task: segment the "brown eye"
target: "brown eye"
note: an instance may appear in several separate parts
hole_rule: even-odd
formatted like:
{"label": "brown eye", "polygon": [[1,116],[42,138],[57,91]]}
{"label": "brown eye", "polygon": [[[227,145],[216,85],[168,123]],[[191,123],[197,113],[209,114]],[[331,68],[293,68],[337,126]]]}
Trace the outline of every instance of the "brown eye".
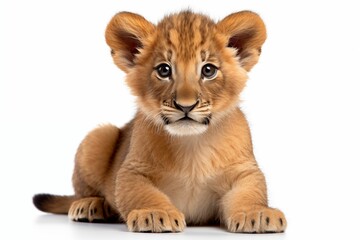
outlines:
{"label": "brown eye", "polygon": [[217,69],[218,71],[217,67],[211,64],[207,64],[203,66],[201,71],[202,77],[203,75],[204,80],[213,80],[217,75]]}
{"label": "brown eye", "polygon": [[171,66],[165,63],[163,63],[159,65],[156,68],[156,69],[158,77],[162,79],[166,79],[166,80],[170,78],[172,73]]}

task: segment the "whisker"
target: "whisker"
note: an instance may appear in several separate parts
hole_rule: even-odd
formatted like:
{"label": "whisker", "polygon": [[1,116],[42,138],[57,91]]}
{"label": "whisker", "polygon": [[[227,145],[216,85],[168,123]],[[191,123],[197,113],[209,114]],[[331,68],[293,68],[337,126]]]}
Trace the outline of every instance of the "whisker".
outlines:
{"label": "whisker", "polygon": [[210,114],[211,112],[207,110],[199,111],[194,111],[194,110],[190,113],[203,113]]}
{"label": "whisker", "polygon": [[161,108],[162,110],[175,111],[180,111],[172,107],[166,106],[163,105]]}

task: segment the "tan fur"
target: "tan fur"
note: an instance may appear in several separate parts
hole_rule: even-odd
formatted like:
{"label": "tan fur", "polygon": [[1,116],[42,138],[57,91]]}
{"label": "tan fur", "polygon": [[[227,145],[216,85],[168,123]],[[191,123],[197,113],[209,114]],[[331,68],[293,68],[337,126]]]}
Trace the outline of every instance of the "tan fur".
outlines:
{"label": "tan fur", "polygon": [[[77,153],[73,181],[75,192],[68,216],[74,220],[85,219],[92,221],[97,218],[105,220],[118,213],[132,231],[148,231],[153,232],[182,231],[186,224],[205,224],[210,222],[219,221],[231,232],[283,232],[286,227],[286,219],[281,211],[268,207],[265,179],[254,158],[249,128],[244,115],[238,107],[239,94],[245,86],[248,71],[257,63],[266,35],[265,27],[261,19],[257,14],[247,11],[232,14],[217,23],[205,16],[186,11],[164,17],[156,26],[137,14],[122,12],[114,16],[106,30],[106,40],[111,48],[115,64],[127,73],[126,81],[137,98],[139,109],[134,119],[122,129],[109,125],[101,126],[90,133],[82,142]],[[202,74],[202,67],[206,64],[212,64],[218,68],[215,79],[207,80]],[[171,65],[172,73],[169,79],[159,78],[156,68],[163,63]],[[34,197],[34,202],[42,206],[41,210],[52,212],[52,206],[58,202]],[[194,106],[188,113],[182,112],[177,105],[186,107]],[[179,120],[186,115],[193,120]],[[98,215],[93,215],[96,207]]]}

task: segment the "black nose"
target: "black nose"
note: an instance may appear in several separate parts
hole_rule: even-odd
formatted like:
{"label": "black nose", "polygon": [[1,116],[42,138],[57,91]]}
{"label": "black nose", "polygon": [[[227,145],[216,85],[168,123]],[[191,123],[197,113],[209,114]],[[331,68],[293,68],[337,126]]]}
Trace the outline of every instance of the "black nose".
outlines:
{"label": "black nose", "polygon": [[200,102],[198,101],[192,105],[190,106],[183,106],[179,104],[174,100],[174,104],[175,108],[182,111],[186,114],[193,110],[198,104]]}

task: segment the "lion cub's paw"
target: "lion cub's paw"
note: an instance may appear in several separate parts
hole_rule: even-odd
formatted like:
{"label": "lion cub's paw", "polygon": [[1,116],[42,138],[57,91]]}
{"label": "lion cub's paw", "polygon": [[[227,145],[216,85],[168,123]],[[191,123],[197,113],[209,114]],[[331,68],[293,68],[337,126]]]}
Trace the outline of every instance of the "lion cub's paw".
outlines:
{"label": "lion cub's paw", "polygon": [[69,210],[68,215],[71,220],[81,222],[107,222],[110,218],[114,216],[114,214],[111,209],[108,205],[103,198],[95,197],[91,197],[89,198],[84,198],[73,202]]}
{"label": "lion cub's paw", "polygon": [[139,210],[134,210],[130,212],[127,218],[127,225],[129,230],[135,232],[179,232],[183,230],[186,226],[185,219],[183,214],[177,210],[172,210],[168,211],[155,209],[137,209]]}
{"label": "lion cub's paw", "polygon": [[240,211],[234,214],[228,218],[226,223],[229,231],[233,232],[256,233],[271,233],[284,232],[286,228],[287,224],[286,219],[283,213],[279,210],[271,208],[261,208],[261,209],[246,211]]}

